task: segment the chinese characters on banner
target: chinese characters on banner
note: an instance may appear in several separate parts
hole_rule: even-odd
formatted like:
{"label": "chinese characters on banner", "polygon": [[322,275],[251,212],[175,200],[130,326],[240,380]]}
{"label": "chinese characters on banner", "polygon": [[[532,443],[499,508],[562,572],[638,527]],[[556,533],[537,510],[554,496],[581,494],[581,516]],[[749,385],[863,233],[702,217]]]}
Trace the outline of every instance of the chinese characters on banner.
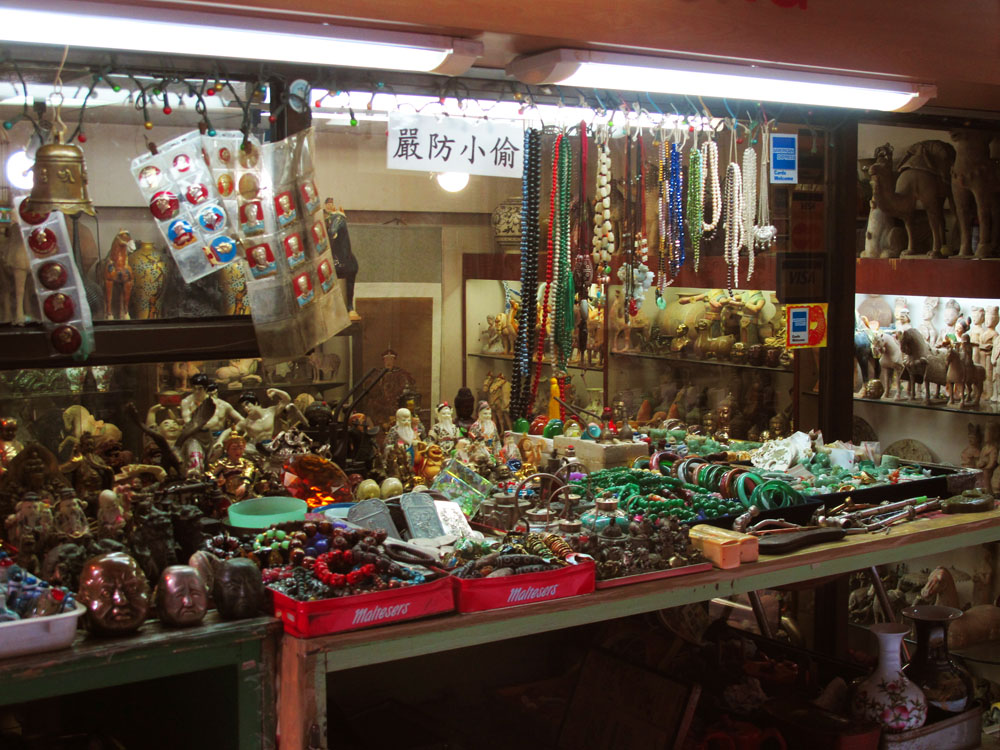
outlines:
{"label": "chinese characters on banner", "polygon": [[441,117],[392,112],[389,118],[387,153],[387,168],[394,169],[434,172],[459,172],[480,175],[520,178],[522,173],[523,155],[523,128],[521,124],[469,118]]}

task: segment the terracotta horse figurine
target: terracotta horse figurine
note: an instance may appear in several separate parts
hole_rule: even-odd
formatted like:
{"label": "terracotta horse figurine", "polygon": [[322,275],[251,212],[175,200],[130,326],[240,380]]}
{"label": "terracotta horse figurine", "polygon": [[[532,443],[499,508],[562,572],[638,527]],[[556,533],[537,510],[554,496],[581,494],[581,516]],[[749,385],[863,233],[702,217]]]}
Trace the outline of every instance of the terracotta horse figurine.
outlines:
{"label": "terracotta horse figurine", "polygon": [[884,395],[889,398],[890,392],[894,390],[896,399],[901,401],[904,397],[901,380],[904,369],[903,357],[899,343],[893,334],[880,329],[879,323],[862,317],[869,337],[872,356],[879,362],[880,376],[884,386]]}
{"label": "terracotta horse figurine", "polygon": [[925,392],[925,403],[929,404],[931,400],[931,384],[937,385],[936,397],[941,399],[941,387],[947,384],[947,364],[944,356],[933,352],[929,344],[917,328],[911,328],[903,333],[900,345],[905,370],[909,383],[909,398],[913,400],[915,385],[918,381],[922,382]]}
{"label": "terracotta horse figurine", "polygon": [[[135,243],[127,229],[120,229],[115,237],[108,255],[104,264],[103,275],[105,298],[105,315],[108,320],[118,319],[123,320],[129,320],[129,308],[133,285],[133,275],[128,261],[129,253],[135,250]],[[117,311],[115,315],[115,288],[119,288]]]}

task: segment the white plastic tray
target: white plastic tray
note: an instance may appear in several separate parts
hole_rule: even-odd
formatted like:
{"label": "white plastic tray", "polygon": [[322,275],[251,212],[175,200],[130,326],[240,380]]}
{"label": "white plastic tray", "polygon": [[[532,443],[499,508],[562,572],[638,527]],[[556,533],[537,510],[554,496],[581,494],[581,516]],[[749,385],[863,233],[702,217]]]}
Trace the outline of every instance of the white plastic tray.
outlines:
{"label": "white plastic tray", "polygon": [[76,601],[75,610],[55,615],[0,623],[0,658],[4,658],[65,648],[71,644],[75,636],[79,617],[87,610],[81,603]]}

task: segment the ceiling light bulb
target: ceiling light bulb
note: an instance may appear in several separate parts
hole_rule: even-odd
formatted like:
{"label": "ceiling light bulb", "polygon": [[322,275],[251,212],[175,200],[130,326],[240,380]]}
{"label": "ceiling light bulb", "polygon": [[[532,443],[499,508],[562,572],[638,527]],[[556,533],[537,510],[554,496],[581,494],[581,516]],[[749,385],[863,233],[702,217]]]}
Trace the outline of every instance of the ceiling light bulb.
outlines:
{"label": "ceiling light bulb", "polygon": [[452,75],[463,74],[482,53],[481,42],[435,35],[336,27],[313,23],[260,19],[199,12],[157,10],[157,19],[151,18],[148,9],[135,10],[127,6],[55,0],[40,10],[25,2],[0,8],[0,41],[34,44],[40,43],[127,51],[215,57],[246,58],[293,63],[441,73]]}
{"label": "ceiling light bulb", "polygon": [[441,188],[449,192],[455,193],[464,189],[469,183],[469,173],[460,173],[449,172],[445,173],[437,173],[436,180]]}
{"label": "ceiling light bulb", "polygon": [[937,94],[934,86],[899,80],[734,64],[580,50],[558,49],[515,59],[507,68],[508,74],[527,84],[558,84],[586,89],[607,89],[743,100],[888,111],[912,111]]}
{"label": "ceiling light bulb", "polygon": [[28,157],[23,149],[11,153],[5,166],[7,180],[12,187],[22,190],[32,190],[34,182],[32,171],[34,166],[34,160]]}

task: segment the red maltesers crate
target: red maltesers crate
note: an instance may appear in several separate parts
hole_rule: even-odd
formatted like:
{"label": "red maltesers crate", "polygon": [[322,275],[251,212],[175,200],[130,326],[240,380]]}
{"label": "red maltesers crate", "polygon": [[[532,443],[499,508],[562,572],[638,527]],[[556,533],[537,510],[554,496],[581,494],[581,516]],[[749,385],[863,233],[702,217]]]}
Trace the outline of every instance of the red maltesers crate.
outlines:
{"label": "red maltesers crate", "polygon": [[272,589],[274,614],[282,620],[285,631],[291,635],[307,638],[425,617],[455,610],[453,583],[447,575],[427,583],[379,592],[306,602],[298,601]]}
{"label": "red maltesers crate", "polygon": [[599,590],[649,581],[669,578],[712,570],[713,566],[710,562],[689,565],[678,568],[672,568],[645,573],[597,581],[595,587]]}
{"label": "red maltesers crate", "polygon": [[570,565],[556,570],[495,578],[464,579],[453,577],[458,612],[465,613],[503,608],[591,593],[595,587],[595,564],[587,560],[575,565]]}

